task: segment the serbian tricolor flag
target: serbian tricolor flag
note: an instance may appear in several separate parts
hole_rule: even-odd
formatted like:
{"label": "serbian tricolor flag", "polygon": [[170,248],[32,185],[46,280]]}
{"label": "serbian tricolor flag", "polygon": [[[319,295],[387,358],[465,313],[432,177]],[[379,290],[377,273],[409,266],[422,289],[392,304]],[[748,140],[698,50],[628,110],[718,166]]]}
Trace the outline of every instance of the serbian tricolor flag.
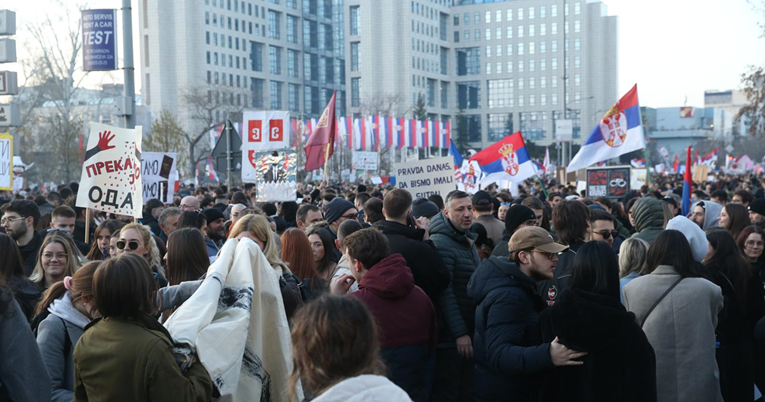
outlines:
{"label": "serbian tricolor flag", "polygon": [[325,108],[318,122],[314,127],[314,130],[308,140],[304,149],[306,154],[305,167],[305,171],[311,171],[319,168],[325,165],[329,158],[333,155],[335,139],[337,132],[335,113],[336,90],[333,95],[328,104]]}
{"label": "serbian tricolor flag", "polygon": [[421,130],[420,130],[422,134],[421,136],[422,140],[420,143],[420,148],[425,149],[426,149],[431,146],[430,145],[430,121],[425,120],[420,122]]}
{"label": "serbian tricolor flag", "polygon": [[347,134],[345,122],[345,117],[341,117],[337,119],[337,129],[336,146],[341,148],[346,141],[347,143]]}
{"label": "serbian tricolor flag", "polygon": [[679,158],[677,154],[675,154],[675,156],[673,166],[673,172],[675,173],[679,173]]}
{"label": "serbian tricolor flag", "polygon": [[640,159],[636,158],[633,158],[631,162],[631,166],[634,168],[645,168],[646,166],[646,159],[644,158]]}
{"label": "serbian tricolor flag", "polygon": [[501,140],[477,153],[470,158],[470,161],[477,161],[485,176],[481,181],[481,185],[489,184],[503,180],[509,181],[513,183],[518,183],[536,174],[534,166],[525,147],[524,139],[519,131],[511,135],[506,136]]}
{"label": "serbian tricolor flag", "polygon": [[352,150],[355,142],[354,140],[353,129],[353,118],[350,116],[346,117],[345,118],[344,123],[346,134],[347,139],[346,142],[347,145],[347,149]]}
{"label": "serbian tricolor flag", "polygon": [[448,153],[453,156],[455,175],[455,181],[461,183],[462,181],[462,176],[461,167],[463,163],[463,158],[461,154],[455,144],[450,139],[450,144],[448,149]]}
{"label": "serbian tricolor flag", "polygon": [[683,216],[688,216],[690,212],[691,198],[692,181],[691,162],[692,164],[691,155],[691,147],[689,146],[687,150],[687,158],[686,167],[684,175],[683,189],[681,206],[683,211],[681,212]]}
{"label": "serbian tricolor flag", "polygon": [[431,121],[430,124],[431,124],[429,132],[431,136],[431,140],[430,145],[432,147],[441,148],[440,127],[440,121]]}
{"label": "serbian tricolor flag", "polygon": [[415,148],[417,144],[417,138],[416,140],[417,132],[417,127],[416,120],[411,119],[406,121],[405,132],[405,146],[408,148]]}
{"label": "serbian tricolor flag", "polygon": [[451,143],[450,132],[450,123],[448,122],[441,122],[440,134],[441,138],[441,147],[444,148],[449,148]]}
{"label": "serbian tricolor flag", "polygon": [[363,137],[361,129],[361,118],[354,118],[353,121],[353,128],[354,146],[354,150],[362,150],[362,141]]}
{"label": "serbian tricolor flag", "polygon": [[219,181],[219,178],[217,173],[213,166],[212,161],[210,156],[207,157],[206,168],[206,173],[208,177],[209,180],[214,181]]}
{"label": "serbian tricolor flag", "polygon": [[543,162],[543,166],[544,170],[546,173],[550,173],[551,166],[549,152],[549,148],[546,147],[545,153],[545,157]]}
{"label": "serbian tricolor flag", "polygon": [[395,126],[394,128],[395,120],[393,117],[382,117],[381,121],[383,125],[382,136],[384,139],[384,143],[385,147],[390,148],[394,146],[395,136]]}
{"label": "serbian tricolor flag", "polygon": [[396,118],[396,131],[395,135],[397,139],[396,144],[396,149],[402,149],[406,144],[405,134],[406,122],[405,118]]}
{"label": "serbian tricolor flag", "polygon": [[619,100],[604,116],[598,124],[592,131],[587,139],[578,152],[571,161],[566,172],[572,172],[589,166],[645,147],[645,140],[641,122],[637,88],[636,84],[632,89]]}
{"label": "serbian tricolor flag", "polygon": [[381,128],[380,115],[376,115],[370,118],[373,122],[372,129],[373,137],[374,151],[378,151],[380,146],[381,141],[381,137],[380,133],[382,132]]}
{"label": "serbian tricolor flag", "polygon": [[717,162],[718,154],[718,148],[715,148],[713,151],[708,154],[702,159],[701,164],[709,166],[711,166],[712,163],[716,163]]}

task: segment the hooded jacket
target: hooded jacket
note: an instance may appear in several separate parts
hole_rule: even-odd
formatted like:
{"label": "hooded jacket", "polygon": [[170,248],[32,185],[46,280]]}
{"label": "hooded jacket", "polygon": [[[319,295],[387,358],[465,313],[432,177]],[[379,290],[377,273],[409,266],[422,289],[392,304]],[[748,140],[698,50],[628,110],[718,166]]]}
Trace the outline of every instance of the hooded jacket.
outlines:
{"label": "hooded jacket", "polygon": [[589,353],[580,359],[584,364],[580,366],[558,367],[546,373],[540,388],[540,401],[618,402],[622,401],[649,402],[657,400],[654,351],[642,330],[635,321],[635,314],[626,311],[618,299],[593,293],[570,289],[563,291],[556,305],[540,313],[540,321],[543,341],[552,342],[557,336],[561,343],[574,350]]}
{"label": "hooded jacket", "polygon": [[432,241],[423,241],[424,230],[414,228],[392,221],[380,221],[375,226],[381,230],[388,240],[391,254],[400,253],[414,276],[414,283],[426,293],[434,305],[438,302],[438,295],[449,285],[450,275],[443,263],[439,254]]}
{"label": "hooded jacket", "polygon": [[703,203],[705,212],[705,219],[704,223],[702,227],[703,230],[714,227],[718,227],[719,223],[717,219],[721,212],[723,208],[723,206],[717,203],[710,201],[704,200],[694,203],[691,207],[691,212],[701,203]]}
{"label": "hooded jacket", "polygon": [[638,199],[633,207],[632,212],[635,222],[635,227],[636,233],[632,237],[641,239],[645,241],[650,245],[664,229],[664,219],[662,201],[649,197]]}
{"label": "hooded jacket", "polygon": [[356,377],[350,378],[336,384],[320,395],[312,400],[314,402],[411,402],[408,394],[384,377],[375,375],[361,375]]}
{"label": "hooded jacket", "polygon": [[381,335],[381,355],[388,369],[388,378],[404,390],[416,401],[423,401],[426,397],[425,364],[429,353],[436,344],[436,325],[434,308],[426,294],[414,284],[413,276],[404,259],[400,254],[392,254],[371,267],[360,281],[358,291],[349,295],[361,299],[370,310],[378,325]]}
{"label": "hooded jacket", "polygon": [[475,378],[476,401],[526,401],[534,388],[530,383],[532,375],[553,367],[549,351],[549,343],[542,343],[538,328],[538,313],[545,308],[545,303],[537,294],[534,280],[522,272],[518,266],[504,258],[493,256],[484,260],[476,271],[468,286],[468,290],[473,302],[477,305],[474,340]]}
{"label": "hooded jacket", "polygon": [[446,328],[439,335],[440,342],[445,346],[454,346],[456,338],[466,335],[473,335],[475,308],[471,299],[468,295],[467,286],[469,281],[480,261],[476,248],[474,244],[476,236],[472,231],[458,232],[442,212],[430,219],[429,228],[430,236],[451,276],[451,283],[441,294],[438,301],[439,309],[446,324]]}

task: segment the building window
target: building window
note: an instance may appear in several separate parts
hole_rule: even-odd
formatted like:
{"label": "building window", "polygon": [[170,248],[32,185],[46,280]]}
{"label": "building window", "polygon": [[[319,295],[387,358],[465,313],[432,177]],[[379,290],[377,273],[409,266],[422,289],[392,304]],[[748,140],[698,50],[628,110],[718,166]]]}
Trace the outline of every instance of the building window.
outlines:
{"label": "building window", "polygon": [[488,108],[502,108],[511,106],[509,101],[513,98],[513,79],[499,79],[495,80],[487,80],[488,94]]}
{"label": "building window", "polygon": [[576,68],[580,68],[581,66],[581,57],[579,56],[575,56],[574,63],[574,67]]}
{"label": "building window", "polygon": [[514,48],[512,44],[507,44],[506,51],[506,55],[508,56],[512,56],[513,54],[513,50]]}
{"label": "building window", "polygon": [[502,29],[501,27],[497,27],[495,31],[495,39],[499,40],[502,39]]}
{"label": "building window", "polygon": [[273,75],[281,75],[281,48],[273,46],[269,46],[269,73]]}
{"label": "building window", "polygon": [[466,43],[470,41],[470,32],[469,30],[465,30],[464,33],[464,42],[466,42]]}
{"label": "building window", "polygon": [[512,113],[508,114],[489,114],[487,119],[488,123],[488,141],[498,141],[511,134],[514,132],[513,128]]}
{"label": "building window", "polygon": [[460,76],[480,74],[480,47],[474,47],[472,48],[465,48],[457,49],[456,53],[457,57],[457,75]]}
{"label": "building window", "polygon": [[480,81],[471,81],[469,82],[461,82],[457,83],[458,95],[458,109],[480,109]]}
{"label": "building window", "polygon": [[542,5],[544,6],[540,6],[539,11],[539,18],[542,19],[546,18],[546,6]]}
{"label": "building window", "polygon": [[453,25],[455,26],[459,26],[460,19],[459,16],[454,16],[453,19]]}
{"label": "building window", "polygon": [[541,41],[540,44],[539,49],[540,47],[540,52],[541,54],[545,54],[546,52],[546,43],[545,41]]}
{"label": "building window", "polygon": [[517,70],[519,73],[524,72],[524,64],[523,60],[519,60],[518,63],[518,70]]}
{"label": "building window", "polygon": [[263,44],[250,41],[250,66],[252,71],[263,72]]}
{"label": "building window", "polygon": [[282,109],[282,104],[281,100],[282,94],[282,83],[275,81],[270,81],[270,108],[276,110]]}
{"label": "building window", "polygon": [[558,62],[557,58],[552,58],[551,63],[551,69],[553,70],[557,70],[558,66]]}
{"label": "building window", "polygon": [[498,74],[502,74],[502,65],[504,65],[500,62],[497,62],[496,65],[496,73]]}
{"label": "building window", "polygon": [[503,48],[502,45],[497,45],[496,48],[496,56],[498,57],[502,57],[502,52]]}
{"label": "building window", "polygon": [[546,106],[547,100],[546,94],[542,93],[541,95],[540,93],[540,106]]}
{"label": "building window", "polygon": [[294,78],[298,78],[299,74],[298,73],[299,69],[298,58],[298,52],[289,48],[287,51],[288,61],[287,59],[288,65],[288,76]]}
{"label": "building window", "polygon": [[480,41],[481,39],[480,35],[480,31],[479,29],[475,29],[474,32],[474,40],[476,41]]}
{"label": "building window", "polygon": [[557,35],[558,29],[558,24],[556,23],[551,23],[551,35]]}
{"label": "building window", "polygon": [[546,78],[547,77],[544,76],[540,77],[540,87],[541,89],[545,89],[546,87]]}
{"label": "building window", "polygon": [[491,57],[491,46],[486,46],[486,56],[487,58]]}
{"label": "building window", "polygon": [[576,74],[574,77],[575,86],[580,86],[581,84],[581,76],[580,74]]}
{"label": "building window", "polygon": [[528,12],[528,18],[529,20],[533,20],[535,17],[535,8],[533,7],[529,7]]}
{"label": "building window", "polygon": [[268,30],[269,38],[274,39],[280,39],[280,13],[270,10],[268,12]]}
{"label": "building window", "polygon": [[486,11],[485,14],[485,23],[489,24],[490,23],[492,22],[492,18],[491,11]]}
{"label": "building window", "polygon": [[581,24],[579,20],[578,20],[574,22],[574,32],[576,33],[580,33],[581,29]]}
{"label": "building window", "polygon": [[522,26],[518,26],[517,34],[518,38],[523,38],[524,36],[524,26],[520,25]]}
{"label": "building window", "polygon": [[520,55],[524,55],[524,45],[523,43],[519,43],[517,46],[517,54]]}
{"label": "building window", "polygon": [[530,42],[529,45],[529,54],[535,54],[535,42]]}
{"label": "building window", "polygon": [[491,63],[486,63],[486,72],[484,72],[488,75],[491,75],[492,71],[492,67]]}
{"label": "building window", "polygon": [[507,61],[506,66],[506,72],[509,73],[513,73],[513,62],[511,61]]}
{"label": "building window", "polygon": [[297,27],[298,25],[298,21],[297,17],[287,15],[286,25],[287,33],[287,42],[295,44],[297,43],[298,31]]}
{"label": "building window", "polygon": [[553,17],[553,18],[558,16],[558,10],[557,5],[551,5],[551,17]]}
{"label": "building window", "polygon": [[529,72],[534,72],[535,70],[535,60],[529,60],[528,64],[528,68]]}
{"label": "building window", "polygon": [[264,80],[256,78],[250,78],[251,103],[251,107],[256,108],[263,108],[264,104]]}
{"label": "building window", "polygon": [[470,15],[469,13],[465,13],[463,17],[464,26],[465,25],[469,25],[470,23]]}
{"label": "building window", "polygon": [[506,20],[507,22],[511,22],[513,19],[513,10],[511,9],[507,9],[506,12]]}
{"label": "building window", "polygon": [[502,11],[500,10],[496,10],[495,13],[495,18],[496,22],[502,22]]}
{"label": "building window", "polygon": [[575,2],[577,3],[574,3],[574,13],[575,15],[579,15],[581,12],[581,4],[579,2]]}
{"label": "building window", "polygon": [[351,107],[360,107],[360,78],[351,78]]}
{"label": "building window", "polygon": [[558,44],[557,40],[553,40],[552,42],[551,40],[551,52],[554,53],[558,51]]}
{"label": "building window", "polygon": [[574,41],[574,50],[577,51],[581,50],[581,42],[580,38],[575,38]]}
{"label": "building window", "polygon": [[557,88],[558,86],[558,77],[556,76],[552,76],[551,79],[551,87],[553,88]]}
{"label": "building window", "polygon": [[359,71],[360,67],[360,42],[351,42],[351,71]]}
{"label": "building window", "polygon": [[436,88],[436,80],[432,79],[428,79],[427,82],[427,106],[430,107],[435,107],[436,105],[436,92],[435,94]]}
{"label": "building window", "polygon": [[299,85],[295,84],[288,84],[288,106],[290,111],[299,111]]}
{"label": "building window", "polygon": [[441,108],[446,109],[448,106],[448,100],[449,84],[447,83],[442,81],[440,90],[441,94]]}
{"label": "building window", "polygon": [[351,35],[359,35],[360,20],[359,11],[359,6],[351,6],[350,9],[350,25]]}
{"label": "building window", "polygon": [[551,104],[554,106],[558,104],[558,97],[557,93],[553,93],[552,95],[551,93]]}
{"label": "building window", "polygon": [[547,66],[546,65],[546,59],[541,59],[540,62],[540,71],[546,71]]}
{"label": "building window", "polygon": [[506,38],[509,39],[513,38],[513,27],[507,27],[506,30]]}

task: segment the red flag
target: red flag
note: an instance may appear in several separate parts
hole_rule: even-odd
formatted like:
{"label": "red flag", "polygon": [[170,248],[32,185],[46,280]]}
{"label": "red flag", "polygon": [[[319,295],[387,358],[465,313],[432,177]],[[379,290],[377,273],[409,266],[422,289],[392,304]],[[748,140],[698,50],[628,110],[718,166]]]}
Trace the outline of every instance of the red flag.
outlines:
{"label": "red flag", "polygon": [[676,153],[674,160],[673,167],[674,173],[679,173],[679,158],[677,154]]}
{"label": "red flag", "polygon": [[335,115],[335,111],[336,91],[335,91],[309,138],[304,148],[306,155],[305,171],[311,171],[317,169],[323,166],[329,158],[333,155],[335,138],[337,130]]}

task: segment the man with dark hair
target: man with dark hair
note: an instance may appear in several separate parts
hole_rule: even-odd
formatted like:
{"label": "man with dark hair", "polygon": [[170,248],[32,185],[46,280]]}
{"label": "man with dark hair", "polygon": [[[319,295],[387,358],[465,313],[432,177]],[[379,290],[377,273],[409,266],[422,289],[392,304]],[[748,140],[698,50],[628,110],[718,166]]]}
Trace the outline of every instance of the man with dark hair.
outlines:
{"label": "man with dark hair", "polygon": [[38,205],[38,208],[40,212],[41,216],[43,215],[52,213],[53,209],[57,206],[50,202],[47,198],[42,196],[43,195],[39,195],[35,197],[35,201]]}
{"label": "man with dark hair", "polygon": [[46,198],[46,201],[55,207],[61,205],[62,203],[62,198],[61,196],[58,192],[52,191],[50,192],[49,192]]}
{"label": "man with dark hair", "polygon": [[207,225],[205,231],[205,242],[208,254],[211,264],[215,260],[217,254],[225,239],[225,220],[222,212],[214,208],[209,208],[201,212],[207,222]]}
{"label": "man with dark hair", "polygon": [[748,208],[748,213],[751,223],[758,226],[762,228],[765,224],[765,199],[761,198],[757,198],[751,203]]}
{"label": "man with dark hair", "polygon": [[332,293],[341,295],[346,293],[349,283],[355,279],[360,285],[359,290],[350,294],[364,302],[377,322],[381,334],[380,355],[387,368],[387,377],[394,383],[406,391],[414,401],[428,401],[427,361],[434,349],[436,341],[436,324],[434,308],[427,296],[415,283],[411,272],[400,254],[390,253],[387,240],[384,235],[372,227],[358,231],[345,238],[346,257],[350,264],[351,276],[346,274],[332,284]]}
{"label": "man with dark hair", "polygon": [[153,234],[159,236],[161,232],[161,229],[158,222],[158,218],[159,218],[164,209],[164,204],[158,199],[149,199],[144,206],[143,211],[143,217],[141,221],[142,224],[148,226]]}
{"label": "man with dark hair", "polygon": [[372,198],[370,194],[365,192],[361,192],[355,196],[353,203],[356,208],[359,212],[359,222],[366,222],[364,215],[365,215],[364,206],[367,201]]}
{"label": "man with dark hair", "polygon": [[178,224],[182,213],[181,209],[177,207],[171,207],[163,210],[159,217],[158,221],[161,231],[159,237],[166,243],[170,234],[178,228]]}
{"label": "man with dark hair", "polygon": [[5,229],[5,233],[13,238],[19,247],[22,257],[24,271],[26,276],[30,276],[34,269],[43,239],[39,234],[35,232],[35,228],[40,217],[38,206],[33,201],[23,200],[14,200],[2,206],[3,215],[0,221],[0,225]]}
{"label": "man with dark hair", "polygon": [[379,222],[374,226],[380,229],[387,239],[392,253],[398,253],[402,255],[413,274],[415,284],[424,290],[434,305],[437,305],[439,295],[446,289],[450,280],[449,273],[444,265],[440,255],[434,244],[428,237],[427,218],[414,219],[410,218],[412,207],[412,195],[405,189],[395,189],[388,192],[385,197],[382,210],[385,220]]}
{"label": "man with dark hair", "polygon": [[76,196],[76,192],[75,194],[70,188],[66,187],[63,187],[59,189],[59,193],[61,198],[62,199],[61,204],[67,203],[68,202]]}
{"label": "man with dark hair", "polygon": [[742,189],[735,192],[732,198],[731,203],[743,204],[747,208],[754,199],[754,198],[751,192]]}
{"label": "man with dark hair", "polygon": [[515,232],[524,227],[533,226],[537,226],[537,221],[536,214],[528,207],[518,204],[516,204],[509,208],[507,214],[506,213],[505,225],[501,239],[496,245],[492,253],[493,256],[503,257],[507,257],[509,253],[507,245]]}
{"label": "man with dark hair", "polygon": [[604,210],[592,209],[591,208],[589,222],[590,222],[589,241],[604,241],[613,246],[616,239],[619,237],[620,233],[615,229],[613,216]]}
{"label": "man with dark hair", "polygon": [[[337,263],[337,268],[331,280],[333,283],[345,275],[351,275],[350,265],[346,255],[346,250],[344,242],[345,238],[358,231],[363,229],[362,224],[355,220],[347,220],[338,226],[338,238],[334,240],[336,250],[342,255]],[[346,293],[358,291],[358,283],[354,281],[346,291]]]}
{"label": "man with dark hair", "polygon": [[544,303],[535,292],[539,280],[552,279],[559,253],[565,251],[567,247],[556,243],[548,232],[538,226],[520,228],[504,246],[508,250],[509,258],[491,257],[484,260],[475,272],[468,289],[470,295],[478,304],[476,311],[476,326],[474,338],[476,382],[476,401],[532,400],[534,383],[532,379],[533,375],[556,366],[583,364],[574,360],[586,354],[571,350],[556,340],[551,343],[543,343],[538,328],[538,315],[544,308]]}
{"label": "man with dark hair", "polygon": [[358,211],[350,201],[337,197],[332,199],[326,206],[324,217],[329,225],[328,227],[334,238],[337,238],[337,229],[342,222],[349,219],[358,220]]}
{"label": "man with dark hair", "polygon": [[567,251],[559,255],[553,279],[544,280],[538,284],[540,296],[546,301],[548,306],[553,306],[560,292],[568,288],[568,284],[571,277],[571,269],[576,252],[585,242],[588,237],[590,210],[586,205],[579,201],[575,200],[570,201],[564,200],[555,207],[552,215],[553,225],[559,238],[559,242],[569,247]]}
{"label": "man with dark hair", "polygon": [[305,231],[306,228],[315,223],[322,221],[322,214],[319,208],[312,204],[301,204],[297,211],[296,216],[297,227],[301,230]]}
{"label": "man with dark hair", "polygon": [[728,201],[728,195],[726,191],[724,190],[714,190],[710,195],[710,201],[715,202],[723,206],[725,206]]}
{"label": "man with dark hair", "polygon": [[369,224],[373,224],[380,221],[385,220],[384,216],[382,212],[383,208],[383,201],[378,198],[373,197],[366,201],[363,206],[364,218],[365,222]]}
{"label": "man with dark hair", "polygon": [[428,201],[432,202],[438,207],[439,211],[440,212],[444,210],[444,201],[440,194],[433,194],[428,197]]}
{"label": "man with dark hair", "polygon": [[541,200],[535,197],[526,197],[521,203],[521,205],[526,206],[532,210],[535,214],[537,221],[537,226],[541,227],[544,215],[544,205]]}
{"label": "man with dark hair", "polygon": [[550,204],[553,208],[564,199],[560,192],[552,192],[548,194],[548,199]]}
{"label": "man with dark hair", "polygon": [[480,260],[475,246],[476,234],[469,229],[473,222],[473,205],[470,195],[464,191],[454,190],[447,195],[444,210],[429,221],[430,236],[451,276],[452,280],[439,298],[439,309],[445,323],[443,330],[439,331],[439,346],[436,357],[437,363],[433,400],[444,401],[454,400],[463,401],[473,401],[474,375],[472,337],[475,320],[475,308],[474,303],[467,293],[467,285]]}
{"label": "man with dark hair", "polygon": [[[47,232],[56,229],[65,231],[66,235],[71,236],[75,244],[80,252],[85,256],[90,250],[90,245],[75,238],[74,235],[76,227],[76,221],[77,215],[74,209],[66,205],[62,205],[57,207],[52,211],[51,216],[50,229],[41,232],[40,235],[44,238],[47,234]],[[89,239],[92,241],[95,239]]]}
{"label": "man with dark hair", "polygon": [[494,208],[493,202],[496,199],[488,193],[482,190],[479,190],[473,195],[472,200],[474,212],[476,217],[475,222],[482,224],[486,230],[488,237],[496,244],[502,236],[502,233],[504,229],[504,223],[492,215]]}

